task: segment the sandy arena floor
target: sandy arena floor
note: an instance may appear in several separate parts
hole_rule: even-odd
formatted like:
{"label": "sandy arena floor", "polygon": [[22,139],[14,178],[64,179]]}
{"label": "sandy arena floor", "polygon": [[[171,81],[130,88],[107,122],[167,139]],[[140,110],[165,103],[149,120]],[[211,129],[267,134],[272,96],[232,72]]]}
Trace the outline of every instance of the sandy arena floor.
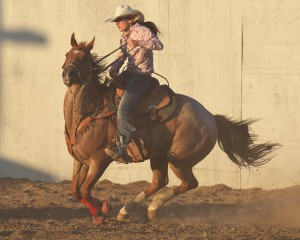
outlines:
{"label": "sandy arena floor", "polygon": [[259,239],[263,240],[274,239],[300,239],[300,185],[284,189],[267,191],[257,188],[242,190],[236,190],[223,185],[218,185],[210,187],[200,187],[174,199],[162,208],[157,219],[151,222],[147,221],[146,214],[147,203],[133,214],[129,222],[121,223],[116,221],[116,215],[125,202],[133,197],[150,183],[144,182],[137,182],[124,185],[114,184],[108,181],[98,182],[95,188],[94,195],[100,199],[109,199],[113,209],[107,222],[99,226],[94,226],[88,209],[77,201],[72,199],[70,192],[70,180],[58,183],[33,182],[28,180],[0,179],[1,192],[0,201],[0,239],[94,239],[126,239],[130,240],[141,239],[184,239],[188,240],[205,239],[212,239],[216,240],[223,239]]}

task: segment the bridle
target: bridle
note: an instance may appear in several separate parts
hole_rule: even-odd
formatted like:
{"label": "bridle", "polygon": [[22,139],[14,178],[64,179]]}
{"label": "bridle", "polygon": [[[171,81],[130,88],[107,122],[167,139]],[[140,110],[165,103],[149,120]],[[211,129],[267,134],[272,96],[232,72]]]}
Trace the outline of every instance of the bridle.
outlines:
{"label": "bridle", "polygon": [[80,66],[76,60],[72,59],[69,64],[64,65],[64,69],[65,68],[69,66],[72,66],[77,72],[79,78],[82,82],[84,84],[87,82],[84,80],[83,79],[81,76],[80,70],[81,70]]}
{"label": "bridle", "polygon": [[[81,71],[83,67],[80,67],[79,63],[76,60],[72,59],[69,62],[69,63],[64,64],[62,68],[64,69],[69,66],[73,67],[77,72],[79,78],[82,82],[84,85],[86,82],[81,76]],[[122,45],[106,55],[98,60],[99,62],[105,59],[123,47],[127,45],[127,43],[126,43]],[[123,57],[121,57],[115,60],[104,68],[99,74],[103,73],[105,71],[112,65],[116,62],[120,60]],[[130,52],[132,50],[131,48]]]}

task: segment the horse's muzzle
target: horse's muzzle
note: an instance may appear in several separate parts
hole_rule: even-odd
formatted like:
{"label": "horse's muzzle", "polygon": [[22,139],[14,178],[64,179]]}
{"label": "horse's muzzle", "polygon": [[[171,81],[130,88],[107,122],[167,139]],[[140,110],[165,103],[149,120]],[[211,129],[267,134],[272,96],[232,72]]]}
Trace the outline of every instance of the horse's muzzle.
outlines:
{"label": "horse's muzzle", "polygon": [[71,87],[74,82],[74,78],[76,77],[74,73],[74,71],[72,71],[64,70],[62,74],[63,81],[64,83],[67,87]]}
{"label": "horse's muzzle", "polygon": [[72,86],[72,82],[68,79],[70,78],[63,78],[63,79],[64,84],[68,87],[71,87]]}

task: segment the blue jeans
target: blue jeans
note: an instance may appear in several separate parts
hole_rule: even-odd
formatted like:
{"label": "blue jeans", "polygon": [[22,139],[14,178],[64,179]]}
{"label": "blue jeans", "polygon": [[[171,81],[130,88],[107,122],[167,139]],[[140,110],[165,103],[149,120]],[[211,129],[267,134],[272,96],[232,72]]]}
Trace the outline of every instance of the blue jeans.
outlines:
{"label": "blue jeans", "polygon": [[120,136],[121,141],[124,145],[128,144],[131,140],[136,129],[132,124],[130,115],[136,106],[139,101],[141,97],[146,91],[150,85],[151,81],[150,76],[146,75],[146,76],[133,73],[126,72],[123,76],[121,74],[119,81],[122,83],[126,82],[126,87],[121,99],[117,113],[118,133]]}

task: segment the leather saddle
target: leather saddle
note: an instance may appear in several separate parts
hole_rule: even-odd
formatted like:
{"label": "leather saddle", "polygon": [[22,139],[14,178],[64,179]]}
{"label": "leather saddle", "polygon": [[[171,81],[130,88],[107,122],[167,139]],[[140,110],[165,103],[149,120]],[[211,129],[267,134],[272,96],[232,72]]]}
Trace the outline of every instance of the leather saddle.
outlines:
{"label": "leather saddle", "polygon": [[[149,136],[151,130],[154,125],[161,123],[167,120],[173,114],[177,107],[177,97],[175,93],[166,85],[160,85],[159,81],[155,78],[148,76],[144,77],[151,77],[151,83],[147,91],[143,95],[134,109],[132,115],[132,119],[133,125],[137,128],[134,139],[133,138],[127,147],[128,156],[132,158],[134,162],[139,162],[143,161],[147,159],[151,156],[151,140]],[[116,88],[116,93],[115,102],[116,106],[118,107],[123,93],[125,88],[119,82],[114,84]]]}
{"label": "leather saddle", "polygon": [[[156,122],[156,123],[163,122],[174,112],[177,106],[177,101],[176,94],[166,85],[160,85],[159,81],[155,78],[151,76],[151,84],[147,91],[143,95],[141,99],[135,108],[134,107],[133,114],[135,119],[150,114],[150,118]],[[118,106],[122,95],[124,91],[124,87],[118,83],[117,88],[117,92],[115,102],[116,100],[116,106]]]}

